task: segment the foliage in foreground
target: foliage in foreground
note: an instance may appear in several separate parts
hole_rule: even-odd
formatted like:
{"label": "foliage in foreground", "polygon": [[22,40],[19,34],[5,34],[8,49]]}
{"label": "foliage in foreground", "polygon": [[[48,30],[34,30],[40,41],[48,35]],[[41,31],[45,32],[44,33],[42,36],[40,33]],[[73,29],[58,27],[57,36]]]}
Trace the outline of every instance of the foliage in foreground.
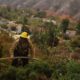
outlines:
{"label": "foliage in foreground", "polygon": [[80,78],[80,64],[76,62],[72,61],[69,61],[65,63],[63,62],[59,62],[54,64],[48,65],[50,64],[46,62],[46,63],[43,61],[44,62],[40,61],[37,61],[33,62],[29,64],[24,67],[14,68],[16,67],[9,66],[3,70],[2,71],[1,73],[0,71],[0,80],[10,80],[8,79],[13,80],[79,80]]}

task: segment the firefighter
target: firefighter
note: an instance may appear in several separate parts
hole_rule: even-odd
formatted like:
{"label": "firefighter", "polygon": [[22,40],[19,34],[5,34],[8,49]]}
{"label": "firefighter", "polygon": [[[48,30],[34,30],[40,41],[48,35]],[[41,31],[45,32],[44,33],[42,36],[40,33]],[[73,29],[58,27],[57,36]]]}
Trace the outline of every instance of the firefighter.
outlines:
{"label": "firefighter", "polygon": [[[14,53],[10,55],[12,56],[10,57],[14,57],[14,59],[12,61],[12,65],[17,67],[20,66],[24,66],[29,63],[29,59],[28,56],[29,58],[29,53],[31,53],[31,57],[33,57],[33,49],[32,44],[30,40],[29,35],[27,32],[22,32],[20,36],[19,40],[16,41],[12,47],[10,53]],[[16,58],[15,60],[15,57],[28,57],[26,58]]]}

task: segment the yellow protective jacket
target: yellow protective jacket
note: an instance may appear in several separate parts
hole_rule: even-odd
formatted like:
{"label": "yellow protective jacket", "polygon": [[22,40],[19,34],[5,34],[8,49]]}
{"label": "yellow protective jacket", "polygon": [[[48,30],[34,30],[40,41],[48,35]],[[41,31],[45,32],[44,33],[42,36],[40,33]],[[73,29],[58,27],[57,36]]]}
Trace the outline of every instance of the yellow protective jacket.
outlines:
{"label": "yellow protective jacket", "polygon": [[[17,39],[12,45],[11,49],[10,50],[11,57],[18,57],[18,56],[21,57],[22,56],[22,57],[25,56],[26,58],[28,56],[34,57],[34,49],[33,48],[32,42],[30,41],[30,39],[27,40],[27,43],[24,43],[24,42],[20,42],[20,39]],[[28,43],[28,44],[27,44]]]}

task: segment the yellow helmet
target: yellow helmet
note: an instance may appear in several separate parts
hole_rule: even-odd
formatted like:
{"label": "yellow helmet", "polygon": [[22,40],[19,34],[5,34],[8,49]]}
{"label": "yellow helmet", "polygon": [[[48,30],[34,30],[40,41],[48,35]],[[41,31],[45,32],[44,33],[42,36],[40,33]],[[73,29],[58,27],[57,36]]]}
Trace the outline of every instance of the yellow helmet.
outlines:
{"label": "yellow helmet", "polygon": [[22,38],[28,38],[28,36],[29,36],[27,32],[22,32],[20,36]]}

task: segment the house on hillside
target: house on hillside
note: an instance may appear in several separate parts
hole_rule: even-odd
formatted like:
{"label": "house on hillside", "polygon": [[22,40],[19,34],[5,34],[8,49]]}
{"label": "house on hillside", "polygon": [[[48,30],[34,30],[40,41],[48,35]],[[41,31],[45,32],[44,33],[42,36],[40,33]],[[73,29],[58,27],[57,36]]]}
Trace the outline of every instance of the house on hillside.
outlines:
{"label": "house on hillside", "polygon": [[23,25],[22,24],[18,24],[16,28],[17,30],[16,29],[17,34],[19,34],[23,31],[22,30]]}
{"label": "house on hillside", "polygon": [[67,30],[66,33],[66,35],[70,37],[71,38],[75,36],[76,35],[76,31],[74,30]]}
{"label": "house on hillside", "polygon": [[57,25],[57,22],[54,20],[47,19],[43,18],[43,22],[51,22],[55,25]]}

